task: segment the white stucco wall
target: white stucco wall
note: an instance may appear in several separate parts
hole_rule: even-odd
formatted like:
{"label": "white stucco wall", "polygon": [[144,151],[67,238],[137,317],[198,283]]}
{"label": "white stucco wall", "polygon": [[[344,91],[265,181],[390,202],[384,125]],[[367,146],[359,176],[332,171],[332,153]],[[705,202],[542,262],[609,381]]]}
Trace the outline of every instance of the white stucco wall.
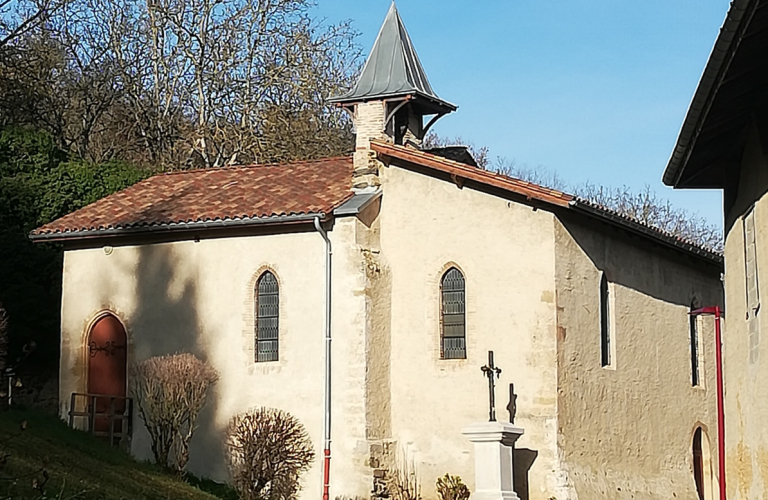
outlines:
{"label": "white stucco wall", "polygon": [[[423,485],[422,493],[425,499],[435,499],[434,481],[445,473],[458,474],[471,487],[474,482],[474,465],[471,444],[459,432],[463,426],[488,419],[488,382],[479,368],[487,362],[487,350],[494,350],[497,365],[504,369],[497,384],[497,418],[508,419],[509,384],[513,382],[518,395],[516,423],[527,430],[516,446],[537,455],[528,473],[531,499],[549,499],[556,488],[556,478],[552,473],[556,466],[556,352],[554,287],[554,250],[553,215],[530,207],[390,165],[382,170],[381,255],[391,277],[391,382],[392,434],[400,451],[413,460]],[[467,360],[440,360],[440,279],[451,264],[461,268],[466,280]]]}
{"label": "white stucco wall", "polygon": [[[191,446],[190,472],[224,481],[228,476],[223,453],[224,431],[230,416],[254,406],[278,407],[296,416],[306,427],[318,453],[314,465],[304,479],[304,498],[318,498],[321,487],[325,277],[325,243],[317,232],[207,239],[135,246],[117,246],[108,253],[102,247],[74,250],[65,252],[62,317],[62,346],[60,395],[62,417],[67,412],[70,392],[86,392],[86,341],[90,324],[100,311],[112,311],[127,325],[129,363],[152,356],[188,350],[210,361],[221,375],[213,389]],[[334,325],[335,343],[333,445],[334,486],[341,491],[367,491],[371,485],[364,466],[366,456],[363,408],[363,347],[359,322],[364,320],[364,302],[354,290],[362,284],[346,259],[350,251],[357,255],[358,249],[350,239],[352,223],[339,222],[330,233],[334,246]],[[253,363],[253,287],[261,269],[270,268],[280,281],[280,361]],[[139,458],[150,458],[148,436],[140,419],[136,418],[133,451]]]}

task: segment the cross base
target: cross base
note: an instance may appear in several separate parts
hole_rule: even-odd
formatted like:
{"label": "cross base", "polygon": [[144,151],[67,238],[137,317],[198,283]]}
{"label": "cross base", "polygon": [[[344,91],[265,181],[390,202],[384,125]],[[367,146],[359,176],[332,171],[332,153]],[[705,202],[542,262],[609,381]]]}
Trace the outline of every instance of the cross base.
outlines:
{"label": "cross base", "polygon": [[480,422],[462,429],[462,433],[475,445],[475,489],[469,500],[520,500],[514,489],[513,474],[513,444],[524,433],[524,429],[508,423],[498,422]]}

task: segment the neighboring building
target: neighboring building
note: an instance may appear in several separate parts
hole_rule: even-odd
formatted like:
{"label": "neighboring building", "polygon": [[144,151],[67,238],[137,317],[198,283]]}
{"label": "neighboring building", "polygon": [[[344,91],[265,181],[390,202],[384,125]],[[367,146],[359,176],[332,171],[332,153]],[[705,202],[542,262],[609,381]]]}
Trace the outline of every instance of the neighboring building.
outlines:
{"label": "neighboring building", "polygon": [[[32,232],[34,241],[58,241],[65,245],[60,383],[61,416],[67,418],[71,393],[126,393],[126,364],[155,355],[187,350],[206,358],[221,372],[192,444],[190,471],[218,479],[227,479],[222,442],[228,418],[255,405],[284,408],[304,422],[322,457],[324,405],[326,247],[323,230],[331,241],[332,419],[331,499],[342,495],[367,497],[392,456],[404,455],[418,470],[424,499],[435,499],[434,480],[448,471],[473,486],[473,448],[459,430],[488,416],[487,381],[480,371],[491,349],[503,371],[497,386],[497,413],[526,429],[515,451],[518,492],[523,499],[696,498],[697,487],[712,499],[715,411],[712,321],[689,321],[690,307],[722,303],[721,256],[558,191],[499,175],[419,149],[427,114],[438,117],[456,108],[434,94],[393,4],[355,89],[335,101],[353,113],[358,144],[354,156],[313,161],[180,172],[155,176]],[[322,462],[318,460],[305,478],[302,499],[320,498]],[[143,458],[150,457],[147,434],[136,418],[131,452]],[[466,158],[451,148],[433,152]]]}
{"label": "neighboring building", "polygon": [[725,287],[726,317],[723,342],[724,362],[726,454],[726,481],[728,497],[745,499],[768,498],[768,385],[764,382],[768,374],[768,332],[760,300],[767,296],[766,279],[768,267],[768,185],[768,2],[764,0],[734,0],[714,47],[682,127],[676,147],[664,174],[664,183],[679,188],[715,188],[723,190],[725,234]]}

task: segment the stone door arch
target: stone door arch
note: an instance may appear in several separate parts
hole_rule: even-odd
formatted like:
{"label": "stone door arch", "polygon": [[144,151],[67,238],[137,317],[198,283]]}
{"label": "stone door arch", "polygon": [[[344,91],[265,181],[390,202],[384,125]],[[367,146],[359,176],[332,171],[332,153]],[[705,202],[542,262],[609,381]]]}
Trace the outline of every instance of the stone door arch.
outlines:
{"label": "stone door arch", "polygon": [[698,500],[714,500],[712,462],[710,443],[707,433],[702,427],[697,427],[694,432],[692,445],[693,463],[693,472],[697,495]]}

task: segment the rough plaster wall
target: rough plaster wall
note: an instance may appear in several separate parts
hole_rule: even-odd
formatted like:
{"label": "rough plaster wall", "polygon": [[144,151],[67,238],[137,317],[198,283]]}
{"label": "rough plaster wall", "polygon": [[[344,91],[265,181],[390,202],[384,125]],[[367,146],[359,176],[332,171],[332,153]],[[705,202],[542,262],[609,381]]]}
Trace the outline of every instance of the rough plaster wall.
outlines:
{"label": "rough plaster wall", "polygon": [[[214,388],[191,446],[190,472],[220,480],[228,478],[223,453],[224,430],[231,415],[254,406],[269,406],[284,409],[298,417],[306,427],[318,456],[304,480],[303,498],[318,498],[321,486],[325,274],[325,243],[315,231],[303,233],[215,239],[114,248],[109,255],[101,248],[65,252],[60,392],[61,416],[66,415],[70,392],[86,392],[85,346],[88,328],[99,311],[112,310],[127,325],[129,362],[157,355],[189,350],[210,360],[222,376]],[[334,347],[333,494],[366,494],[371,487],[365,464],[367,457],[364,393],[365,364],[363,330],[365,319],[364,280],[361,276],[362,257],[354,240],[354,222],[339,222],[330,234],[334,245]],[[258,273],[267,266],[274,271],[280,283],[280,361],[254,364],[252,343],[253,285]],[[137,416],[132,451],[140,458],[150,458],[148,435]]]}
{"label": "rough plaster wall", "polygon": [[[700,365],[701,387],[692,387],[689,336],[688,310],[693,296],[703,305],[722,304],[722,291],[717,268],[700,271],[691,264],[671,259],[669,250],[660,250],[638,239],[627,241],[611,229],[588,227],[569,221],[555,221],[557,247],[557,269],[559,429],[558,444],[569,487],[557,500],[605,498],[624,499],[697,498],[692,471],[692,436],[697,425],[702,425],[709,437],[711,455],[717,457],[714,338],[714,322],[709,318],[699,322]],[[601,368],[599,308],[599,270],[605,270],[613,296],[612,320],[614,353],[611,368]],[[710,465],[716,471],[716,458]]]}
{"label": "rough plaster wall", "polygon": [[744,240],[742,216],[753,204],[755,208],[757,263],[761,303],[765,304],[768,297],[768,201],[765,195],[768,185],[768,166],[757,131],[752,128],[743,157],[737,194],[727,193],[726,198],[735,197],[734,206],[725,215],[727,231],[725,249],[725,261],[726,319],[723,339],[724,351],[725,406],[726,418],[726,473],[728,498],[748,499],[768,497],[768,428],[764,425],[768,418],[768,385],[764,382],[768,376],[768,357],[764,306],[758,316],[760,341],[757,362],[749,363],[749,331],[747,319]]}
{"label": "rough plaster wall", "polygon": [[[460,475],[471,488],[474,484],[474,459],[471,443],[460,433],[463,426],[488,419],[488,385],[479,368],[487,362],[487,350],[494,350],[497,365],[504,369],[497,384],[497,410],[500,421],[508,419],[509,384],[514,383],[518,395],[516,423],[525,428],[525,434],[517,443],[518,491],[523,499],[548,500],[556,489],[556,354],[554,288],[554,247],[552,214],[512,202],[394,166],[382,169],[381,250],[391,273],[391,343],[392,433],[400,453],[414,462],[423,485],[422,494],[426,500],[435,499],[435,479],[447,472]],[[468,360],[440,360],[440,277],[451,265],[459,266],[466,278]]]}

